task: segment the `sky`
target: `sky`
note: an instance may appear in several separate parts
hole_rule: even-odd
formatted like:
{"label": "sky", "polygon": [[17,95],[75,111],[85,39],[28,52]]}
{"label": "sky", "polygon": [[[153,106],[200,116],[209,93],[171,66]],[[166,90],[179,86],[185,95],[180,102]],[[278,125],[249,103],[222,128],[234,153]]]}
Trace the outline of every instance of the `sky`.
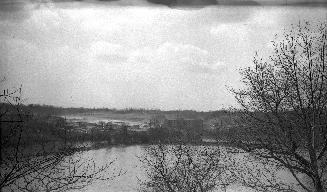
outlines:
{"label": "sky", "polygon": [[[238,106],[228,87],[242,88],[239,70],[252,65],[253,56],[257,53],[263,57],[268,57],[272,50],[271,41],[275,38],[275,34],[281,34],[292,25],[304,20],[314,22],[327,20],[327,9],[321,0],[302,1],[298,0],[260,1],[234,0],[238,6],[226,5],[228,1],[202,0],[177,0],[173,1],[153,0],[71,1],[57,0],[58,1],[44,0],[27,1],[19,0],[2,0],[0,4],[0,76],[7,79],[0,84],[5,88],[17,87],[22,84],[25,104],[43,104],[67,107],[147,108],[164,110],[187,109],[205,111]],[[291,5],[282,6],[287,3]]]}

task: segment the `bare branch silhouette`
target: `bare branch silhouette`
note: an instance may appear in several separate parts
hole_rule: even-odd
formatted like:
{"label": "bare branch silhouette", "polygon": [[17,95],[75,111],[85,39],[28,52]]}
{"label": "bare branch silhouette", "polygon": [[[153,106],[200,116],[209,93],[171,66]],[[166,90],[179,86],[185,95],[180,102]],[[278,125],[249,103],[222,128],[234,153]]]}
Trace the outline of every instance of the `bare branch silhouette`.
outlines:
{"label": "bare branch silhouette", "polygon": [[220,152],[219,148],[210,146],[194,146],[182,144],[170,145],[165,145],[157,144],[159,145],[154,145],[147,148],[147,152],[145,157],[141,157],[140,160],[143,164],[147,172],[148,180],[142,182],[142,187],[141,191],[164,191],[177,192],[188,191],[201,192],[210,191],[216,188],[220,183],[222,174],[226,167],[220,162]]}
{"label": "bare branch silhouette", "polygon": [[267,61],[256,55],[253,61],[255,65],[241,71],[245,88],[240,90],[232,90],[238,102],[243,108],[243,116],[238,128],[231,138],[233,142],[237,142],[240,147],[263,160],[271,162],[286,169],[291,173],[303,190],[321,192],[326,191],[327,184],[326,173],[327,119],[327,31],[326,22],[315,25],[305,22],[292,27],[291,31],[286,31],[282,37],[273,41],[274,52]]}
{"label": "bare branch silhouette", "polygon": [[[37,131],[37,124],[32,124],[31,129],[27,127],[29,122],[36,123],[38,119],[32,119],[32,114],[25,112],[22,107],[22,85],[18,88],[14,89],[4,89],[0,96],[1,102],[0,114],[1,136],[1,153],[0,176],[0,188],[4,191],[66,191],[72,189],[81,189],[95,181],[100,180],[110,180],[114,179],[122,174],[121,170],[113,170],[114,160],[110,161],[105,165],[99,166],[91,159],[84,158],[82,154],[75,146],[65,143],[59,143],[43,140],[42,130]],[[27,144],[29,136],[32,134],[38,141],[31,144]],[[43,130],[48,124],[42,124]],[[35,134],[29,132],[36,130]]]}

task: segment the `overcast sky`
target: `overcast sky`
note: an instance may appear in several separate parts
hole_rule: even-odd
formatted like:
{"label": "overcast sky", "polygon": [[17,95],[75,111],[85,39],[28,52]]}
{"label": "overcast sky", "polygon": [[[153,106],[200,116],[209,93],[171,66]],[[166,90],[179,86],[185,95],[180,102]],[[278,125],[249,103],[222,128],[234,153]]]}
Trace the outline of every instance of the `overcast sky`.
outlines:
{"label": "overcast sky", "polygon": [[[27,103],[47,104],[59,106],[124,108],[131,107],[154,108],[166,110],[177,109],[214,110],[235,105],[235,100],[225,86],[241,87],[238,69],[250,65],[256,50],[262,56],[268,55],[271,49],[271,41],[276,33],[282,33],[283,29],[299,22],[299,20],[320,21],[326,20],[327,9],[319,6],[306,7],[302,6],[225,6],[219,5],[203,6],[199,2],[197,7],[189,7],[178,6],[178,1],[171,5],[152,4],[144,0],[121,0],[109,2],[84,1],[74,2],[31,1],[31,2],[15,0],[13,4],[8,1],[0,2],[0,75],[7,80],[0,86],[9,87],[23,85],[23,93]],[[201,1],[209,4],[211,1]]]}

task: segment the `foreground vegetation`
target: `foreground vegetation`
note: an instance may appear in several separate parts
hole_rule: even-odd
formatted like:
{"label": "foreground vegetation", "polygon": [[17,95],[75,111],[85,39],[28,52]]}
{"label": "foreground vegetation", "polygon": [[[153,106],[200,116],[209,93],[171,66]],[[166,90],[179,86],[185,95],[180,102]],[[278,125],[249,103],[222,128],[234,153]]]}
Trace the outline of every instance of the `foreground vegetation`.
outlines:
{"label": "foreground vegetation", "polygon": [[[155,144],[148,148],[146,156],[140,159],[147,171],[148,180],[142,183],[142,191],[167,191],[174,192],[187,191],[202,192],[224,187],[234,182],[258,191],[290,191],[325,192],[327,187],[327,59],[327,23],[312,25],[308,23],[300,23],[274,42],[274,53],[267,59],[263,59],[258,56],[254,56],[254,66],[245,69],[241,72],[245,88],[240,90],[231,89],[242,109],[234,111],[201,112],[187,111],[162,112],[157,110],[130,109],[122,110],[72,108],[68,109],[34,105],[26,106],[20,104],[20,89],[12,91],[5,90],[1,96],[1,168],[0,187],[10,190],[41,191],[64,191],[74,188],[81,189],[96,180],[107,180],[120,175],[106,172],[113,162],[99,167],[89,163],[70,159],[77,151],[73,144],[77,142],[90,141],[96,142],[105,141],[109,144],[128,144],[151,143]],[[104,124],[95,125],[94,131],[86,132],[76,132],[66,120],[57,116],[62,114],[87,113],[91,114],[96,112],[107,112],[118,114],[150,114],[149,127],[146,131],[131,131],[128,126],[122,125],[115,129],[111,128],[103,129]],[[192,118],[203,118],[209,125],[205,131],[195,133],[180,129],[173,130],[162,127],[160,121],[161,115],[177,114]],[[215,144],[223,142],[235,146],[224,154],[219,147],[204,146],[202,140],[205,136],[215,140]],[[277,178],[279,173],[272,170],[284,170],[295,180],[295,184],[288,184]],[[234,153],[241,154],[239,159],[235,158]],[[251,162],[260,162],[262,166],[257,166]],[[33,152],[28,151],[28,146],[33,146]],[[201,147],[195,148],[191,146],[195,144]],[[244,151],[248,156],[243,156]]]}

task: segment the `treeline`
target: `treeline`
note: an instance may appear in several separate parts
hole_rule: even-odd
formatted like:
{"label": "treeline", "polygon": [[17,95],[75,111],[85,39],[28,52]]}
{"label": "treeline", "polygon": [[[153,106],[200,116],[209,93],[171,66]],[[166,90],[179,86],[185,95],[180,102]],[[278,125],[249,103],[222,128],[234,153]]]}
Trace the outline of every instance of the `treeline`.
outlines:
{"label": "treeline", "polygon": [[122,144],[126,145],[141,144],[174,143],[182,142],[185,143],[198,143],[202,141],[201,139],[203,134],[203,130],[195,131],[184,129],[171,129],[159,126],[152,127],[145,131],[138,131],[130,130],[128,125],[122,125],[118,128],[114,129],[109,128],[105,129],[99,129],[95,128],[87,132],[77,132],[73,130],[68,131],[66,135],[67,142],[74,142],[72,143],[90,141],[96,143],[103,142],[109,145],[118,145]]}
{"label": "treeline", "polygon": [[[11,121],[21,119],[23,128],[22,137],[22,142],[27,145],[38,143],[56,142],[63,143],[72,143],[89,141],[96,142],[105,142],[112,145],[121,144],[141,144],[156,143],[179,142],[179,141],[195,143],[201,142],[201,137],[221,135],[227,135],[226,127],[230,126],[232,120],[234,121],[239,112],[226,110],[203,112],[199,112],[191,110],[182,110],[166,111],[142,109],[127,109],[123,110],[100,108],[96,109],[82,108],[64,108],[46,105],[20,105],[18,108],[6,103],[1,103],[1,110],[6,111],[6,115],[1,117],[1,121]],[[89,113],[91,112],[102,112],[127,113],[150,113],[154,114],[154,121],[156,117],[163,118],[170,115],[174,116],[179,115],[184,118],[191,118],[214,119],[215,121],[211,122],[214,126],[215,130],[198,130],[198,131],[182,129],[168,129],[161,126],[159,121],[153,124],[149,123],[150,128],[146,131],[134,131],[129,129],[128,125],[122,125],[116,129],[108,128],[102,129],[100,125],[93,124],[94,129],[87,131],[79,131],[71,124],[59,116],[63,114]],[[11,127],[16,126],[14,123],[1,123],[1,139],[10,138],[10,134]]]}
{"label": "treeline", "polygon": [[52,107],[36,106],[13,106],[6,104],[2,104],[1,109],[4,115],[1,116],[1,141],[9,147],[14,145],[18,142],[18,138],[20,139],[20,143],[25,146],[32,145],[53,143],[70,144],[90,141],[93,142],[105,142],[109,145],[126,144],[126,145],[137,144],[145,144],[171,141],[180,139],[188,134],[185,130],[173,131],[161,127],[155,126],[146,131],[136,131],[130,130],[128,125],[120,125],[116,128],[108,127],[103,128],[103,125],[99,124],[93,124],[93,128],[84,132],[77,129],[71,123],[67,122],[64,118],[53,115]]}
{"label": "treeline", "polygon": [[[224,115],[227,113],[232,113],[234,114],[240,112],[236,110],[229,110],[225,109],[213,111],[206,111],[184,110],[166,110],[168,111],[157,109],[133,108],[118,109],[114,108],[95,108],[73,107],[60,107],[49,105],[31,104],[26,105],[22,105],[19,107],[25,111],[29,111],[35,114],[46,115],[63,115],[83,113],[95,113],[108,112],[120,114],[139,113],[156,114],[171,115],[175,115],[188,118],[195,118],[200,117],[204,119],[208,119]],[[0,105],[4,106],[6,105],[10,108],[10,104],[6,103],[0,103]]]}

